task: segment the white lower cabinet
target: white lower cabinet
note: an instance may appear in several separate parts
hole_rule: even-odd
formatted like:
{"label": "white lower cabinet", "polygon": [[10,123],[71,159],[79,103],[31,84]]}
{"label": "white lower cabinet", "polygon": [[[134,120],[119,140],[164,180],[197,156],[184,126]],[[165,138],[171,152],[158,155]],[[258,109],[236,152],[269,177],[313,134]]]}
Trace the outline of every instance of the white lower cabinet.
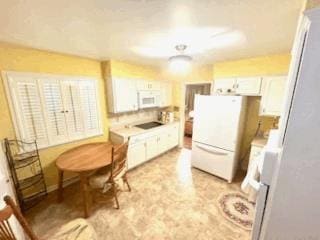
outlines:
{"label": "white lower cabinet", "polygon": [[140,164],[144,162],[146,158],[146,144],[145,141],[130,145],[128,149],[128,168],[130,169],[135,167]]}
{"label": "white lower cabinet", "polygon": [[157,136],[153,136],[147,139],[146,140],[146,159],[148,160],[158,155],[159,154],[158,151],[158,136],[156,135]]}
{"label": "white lower cabinet", "polygon": [[155,130],[155,132],[150,132],[132,137],[129,144],[128,151],[128,169],[131,169],[159,155],[175,147],[179,144],[179,124],[177,123],[166,126],[163,126],[159,129]]}

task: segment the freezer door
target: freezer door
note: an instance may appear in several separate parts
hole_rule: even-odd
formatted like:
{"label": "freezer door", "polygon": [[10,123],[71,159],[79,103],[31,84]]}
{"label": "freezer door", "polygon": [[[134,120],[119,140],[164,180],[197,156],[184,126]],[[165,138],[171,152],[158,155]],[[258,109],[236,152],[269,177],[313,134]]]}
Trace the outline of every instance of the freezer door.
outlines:
{"label": "freezer door", "polygon": [[256,203],[256,209],[255,216],[252,233],[252,237],[251,240],[259,240],[261,229],[263,223],[263,219],[265,211],[266,204],[268,195],[269,186],[264,184],[259,183],[260,186],[259,186],[257,198]]}
{"label": "freezer door", "polygon": [[225,179],[231,182],[233,178],[235,170],[235,164],[234,152],[232,152],[217,148],[203,144],[195,142],[193,142],[192,147],[192,151],[191,160],[192,166],[207,172]]}
{"label": "freezer door", "polygon": [[235,151],[237,142],[237,138],[239,130],[240,115],[242,108],[243,97],[239,96],[208,96],[196,95],[195,100],[194,116],[193,133],[193,139],[194,141],[221,148],[231,151]]}

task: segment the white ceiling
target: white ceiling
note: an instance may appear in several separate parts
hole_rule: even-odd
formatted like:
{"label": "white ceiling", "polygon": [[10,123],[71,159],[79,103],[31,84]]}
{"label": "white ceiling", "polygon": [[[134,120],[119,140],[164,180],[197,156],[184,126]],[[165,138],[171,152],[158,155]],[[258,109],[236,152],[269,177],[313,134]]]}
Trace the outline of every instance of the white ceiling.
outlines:
{"label": "white ceiling", "polygon": [[291,48],[299,14],[303,0],[78,0],[74,1],[62,0],[0,0],[0,41],[9,42],[37,48],[104,60],[109,59],[125,60],[155,65],[165,61],[171,55],[175,54],[174,45],[179,44],[188,44],[187,52],[198,62],[211,63],[217,61],[277,53],[288,52]]}

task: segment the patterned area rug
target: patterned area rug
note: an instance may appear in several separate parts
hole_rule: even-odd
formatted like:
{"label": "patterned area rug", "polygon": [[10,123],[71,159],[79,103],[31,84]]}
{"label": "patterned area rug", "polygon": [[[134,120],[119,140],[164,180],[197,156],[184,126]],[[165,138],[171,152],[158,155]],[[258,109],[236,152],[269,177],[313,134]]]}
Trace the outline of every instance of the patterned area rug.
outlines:
{"label": "patterned area rug", "polygon": [[252,230],[255,208],[254,204],[249,202],[245,196],[238,192],[230,192],[226,193],[222,193],[218,199],[218,204],[221,211],[224,217],[230,221],[243,229],[248,230]]}

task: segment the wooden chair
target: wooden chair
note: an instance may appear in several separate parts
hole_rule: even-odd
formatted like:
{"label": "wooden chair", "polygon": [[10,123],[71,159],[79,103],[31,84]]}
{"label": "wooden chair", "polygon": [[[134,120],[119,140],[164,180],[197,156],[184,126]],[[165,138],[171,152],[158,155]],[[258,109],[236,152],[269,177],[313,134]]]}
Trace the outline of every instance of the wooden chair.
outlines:
{"label": "wooden chair", "polygon": [[[0,212],[0,240],[17,240],[16,236],[15,236],[11,226],[9,220],[11,216],[15,216],[25,233],[29,240],[40,240],[35,234],[21,213],[19,209],[14,202],[11,197],[5,195],[4,200],[6,205]],[[79,218],[72,221],[60,227],[58,231],[56,231],[54,235],[44,239],[57,240],[63,240],[67,239],[70,240],[74,239],[81,240],[97,240],[97,236],[92,226],[84,219]]]}
{"label": "wooden chair", "polygon": [[[119,209],[119,203],[117,195],[116,180],[122,179],[127,186],[130,192],[131,188],[128,181],[127,176],[127,156],[129,139],[127,142],[120,145],[112,148],[112,161],[111,168],[108,170],[104,169],[102,173],[98,171],[98,174],[91,176],[89,180],[90,187],[97,189],[102,189],[104,193],[109,190],[112,190],[113,195],[115,199],[116,204],[116,208]],[[111,188],[107,189],[108,186],[111,186]]]}

